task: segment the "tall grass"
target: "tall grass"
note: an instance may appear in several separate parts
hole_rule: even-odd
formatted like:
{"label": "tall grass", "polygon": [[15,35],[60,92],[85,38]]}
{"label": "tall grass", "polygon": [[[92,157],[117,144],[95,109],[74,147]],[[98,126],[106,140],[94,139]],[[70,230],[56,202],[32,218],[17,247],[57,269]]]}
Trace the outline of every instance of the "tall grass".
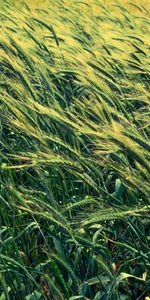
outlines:
{"label": "tall grass", "polygon": [[149,49],[149,5],[143,5],[140,0],[134,4],[115,1],[107,2],[98,0],[82,1],[52,0],[42,2],[0,1],[0,109],[1,113],[0,140],[0,187],[0,300],[24,299],[28,300],[39,299],[113,299],[145,299],[149,296],[150,281],[149,272],[150,262],[149,239],[150,180],[149,107],[150,56]]}

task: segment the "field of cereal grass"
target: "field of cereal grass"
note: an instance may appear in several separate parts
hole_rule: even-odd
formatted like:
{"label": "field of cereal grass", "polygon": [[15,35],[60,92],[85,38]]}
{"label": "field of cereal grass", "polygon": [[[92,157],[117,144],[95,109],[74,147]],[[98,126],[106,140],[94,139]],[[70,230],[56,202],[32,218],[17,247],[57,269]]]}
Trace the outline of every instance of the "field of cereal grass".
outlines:
{"label": "field of cereal grass", "polygon": [[65,0],[25,1],[1,0],[0,5],[0,183],[0,300],[40,300],[44,299],[59,300],[93,300],[136,300],[141,299],[148,300],[150,295],[150,252],[149,248],[150,234],[150,221],[149,217],[150,203],[150,132],[149,128],[150,122],[150,32],[149,3],[145,1],[106,1],[97,0],[81,1]]}

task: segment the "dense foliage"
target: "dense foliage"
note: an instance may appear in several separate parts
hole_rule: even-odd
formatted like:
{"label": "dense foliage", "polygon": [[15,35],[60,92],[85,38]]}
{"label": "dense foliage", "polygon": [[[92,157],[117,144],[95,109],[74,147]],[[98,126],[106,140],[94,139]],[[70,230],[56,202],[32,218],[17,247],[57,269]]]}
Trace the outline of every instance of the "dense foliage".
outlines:
{"label": "dense foliage", "polygon": [[144,6],[141,1],[134,3],[96,0],[80,1],[67,0],[29,1],[24,2],[10,0],[0,2],[0,176],[0,300],[78,299],[111,300],[148,299],[150,283],[150,251],[149,247],[150,235],[149,224],[150,196],[150,145],[149,141],[150,109],[149,102],[150,96],[150,53],[149,36],[150,22],[148,4]]}

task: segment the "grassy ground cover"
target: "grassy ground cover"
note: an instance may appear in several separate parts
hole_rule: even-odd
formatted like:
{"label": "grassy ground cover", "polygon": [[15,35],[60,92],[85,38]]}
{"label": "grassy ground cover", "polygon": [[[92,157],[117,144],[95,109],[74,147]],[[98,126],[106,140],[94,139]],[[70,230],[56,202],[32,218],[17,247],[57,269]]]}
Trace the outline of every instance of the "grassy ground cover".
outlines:
{"label": "grassy ground cover", "polygon": [[150,145],[149,141],[150,109],[149,102],[150,96],[150,14],[148,1],[103,1],[99,0],[79,1],[68,0],[26,1],[0,0],[0,181],[0,300],[23,299],[27,300],[54,299],[111,300],[149,299],[150,285],[150,251],[149,244],[150,238],[149,219],[150,201]]}

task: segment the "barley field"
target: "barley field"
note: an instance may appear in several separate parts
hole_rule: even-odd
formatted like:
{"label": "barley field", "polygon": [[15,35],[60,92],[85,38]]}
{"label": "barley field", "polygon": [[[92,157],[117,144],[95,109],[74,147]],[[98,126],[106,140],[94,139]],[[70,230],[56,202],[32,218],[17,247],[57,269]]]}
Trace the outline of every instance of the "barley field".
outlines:
{"label": "barley field", "polygon": [[150,133],[150,5],[149,1],[85,0],[78,1],[70,0],[0,0],[0,7],[0,300],[133,300],[150,300]]}

